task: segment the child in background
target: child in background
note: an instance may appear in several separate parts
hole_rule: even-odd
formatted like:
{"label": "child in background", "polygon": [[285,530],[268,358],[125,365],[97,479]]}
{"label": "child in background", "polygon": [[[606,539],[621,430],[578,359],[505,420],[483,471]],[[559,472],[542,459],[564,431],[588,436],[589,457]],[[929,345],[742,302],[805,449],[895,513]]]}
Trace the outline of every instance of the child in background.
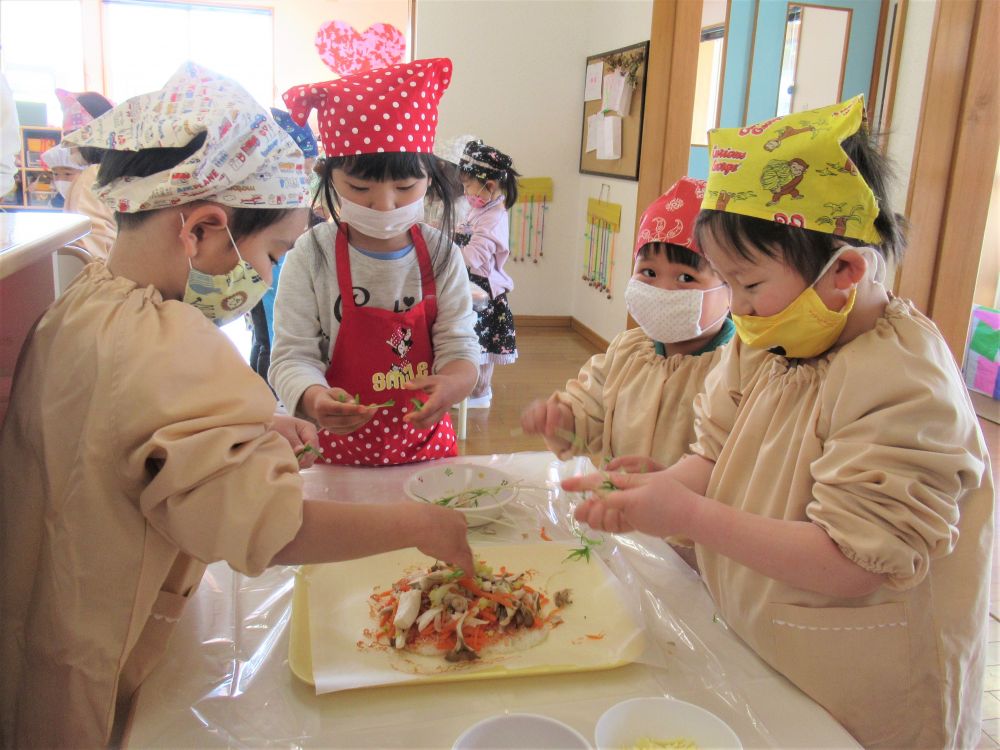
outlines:
{"label": "child in background", "polygon": [[[886,260],[900,254],[903,229],[886,204],[887,171],[864,128],[862,99],[857,99],[738,130],[717,130],[710,133],[711,171],[696,236],[706,258],[733,289],[732,313],[739,339],[727,347],[697,403],[694,452],[663,472],[610,476],[619,489],[581,503],[575,516],[597,529],[685,536],[694,541],[702,577],[728,625],[764,659],[824,707],[866,747],[975,747],[980,733],[988,610],[994,499],[987,449],[956,363],[935,326],[910,303],[892,296],[882,284]],[[791,119],[816,125],[782,141],[779,159],[767,145]],[[595,475],[563,483],[567,490],[594,489],[606,477]],[[797,196],[783,190],[794,180]]]}
{"label": "child in background", "polygon": [[247,92],[233,82],[188,63],[160,91],[134,98],[68,137],[69,144],[104,149],[98,180],[100,197],[116,209],[120,232],[107,263],[91,263],[39,320],[23,348],[0,441],[0,744],[4,747],[99,747],[109,741],[116,715],[163,655],[172,628],[209,562],[222,560],[251,577],[273,564],[301,564],[352,558],[412,545],[471,571],[465,523],[459,512],[413,502],[367,505],[303,499],[295,444],[272,429],[276,402],[216,324],[237,318],[256,302],[268,284],[271,267],[305,228],[307,209],[301,151]]}
{"label": "child in background", "polygon": [[[273,267],[271,284],[261,300],[249,313],[252,326],[252,340],[250,356],[250,367],[267,382],[273,336],[274,303],[281,270],[284,260],[284,255]],[[272,107],[270,111],[276,123],[290,135],[302,152],[304,159],[305,175],[311,180],[318,153],[318,146],[311,129],[307,123],[301,126],[295,123],[287,112]],[[319,223],[322,219],[311,211],[309,218],[309,227]]]}
{"label": "child in background", "polygon": [[705,260],[694,238],[694,226],[705,188],[705,181],[683,178],[650,205],[641,217],[636,239],[634,273],[625,290],[626,307],[640,327],[624,331],[613,340],[605,353],[593,356],[564,390],[530,405],[521,416],[525,433],[542,435],[547,447],[562,458],[581,453],[613,458],[609,468],[633,467],[646,455],[668,465],[683,457],[695,438],[693,401],[735,330],[729,317],[729,290]]}
{"label": "child in background", "polygon": [[[455,435],[447,410],[467,396],[476,381],[479,356],[467,277],[461,256],[451,243],[451,202],[433,148],[438,102],[451,80],[451,62],[443,58],[404,63],[328,82],[295,87],[283,96],[296,122],[303,123],[315,107],[325,154],[323,193],[326,204],[336,207],[337,222],[318,225],[297,242],[286,263],[275,309],[275,342],[269,379],[289,412],[312,419],[321,429],[320,440],[325,462],[356,465],[391,465],[457,455]],[[428,189],[444,204],[444,225],[440,232],[421,223]]]}
{"label": "child in background", "polygon": [[[111,210],[95,196],[93,187],[97,177],[98,166],[87,163],[76,149],[59,144],[42,155],[42,160],[53,173],[55,186],[64,201],[63,208],[64,212],[85,214],[91,221],[91,232],[75,242],[97,259],[105,261],[117,234]],[[95,92],[72,93],[62,89],[55,90],[63,111],[63,138],[111,109],[113,105],[103,96]]]}
{"label": "child in background", "polygon": [[[441,169],[452,198],[453,209],[452,226],[457,227],[463,223],[468,214],[470,207],[464,195],[464,187],[460,178],[459,166],[466,144],[476,138],[471,135],[461,135],[445,140],[436,138],[433,153],[439,158]],[[433,200],[433,196],[427,195],[426,222],[436,228],[441,229],[443,207],[439,201]]]}
{"label": "child in background", "polygon": [[470,209],[465,221],[458,226],[456,241],[462,251],[471,281],[489,295],[489,301],[479,310],[475,330],[480,342],[481,356],[478,380],[468,402],[469,408],[490,408],[492,396],[491,381],[495,364],[512,364],[517,358],[514,321],[507,299],[507,293],[513,289],[513,279],[502,270],[509,256],[509,209],[515,205],[517,198],[517,176],[509,156],[479,140],[473,140],[466,145],[458,168]]}

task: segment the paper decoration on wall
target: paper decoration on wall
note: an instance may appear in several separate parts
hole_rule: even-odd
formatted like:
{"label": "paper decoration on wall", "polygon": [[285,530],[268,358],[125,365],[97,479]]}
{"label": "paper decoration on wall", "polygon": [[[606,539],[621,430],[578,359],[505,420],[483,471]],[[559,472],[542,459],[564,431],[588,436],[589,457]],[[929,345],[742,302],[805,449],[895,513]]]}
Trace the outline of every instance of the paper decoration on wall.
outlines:
{"label": "paper decoration on wall", "polygon": [[509,242],[511,257],[515,262],[526,262],[530,260],[536,264],[543,255],[543,241],[545,213],[553,199],[554,189],[552,177],[523,178],[518,178],[518,199],[511,212],[510,235]]}
{"label": "paper decoration on wall", "polygon": [[600,130],[597,139],[596,159],[617,160],[621,158],[622,118],[614,115],[606,115],[601,113],[599,123]]}
{"label": "paper decoration on wall", "polygon": [[963,371],[968,388],[1000,401],[1000,344],[1000,310],[974,305],[973,307],[968,344]]}
{"label": "paper decoration on wall", "polygon": [[[591,287],[605,293],[608,299],[612,298],[612,283],[617,234],[620,229],[622,205],[602,200],[604,187],[598,199],[588,198],[587,220],[588,229],[584,236],[586,241],[585,246],[583,278]],[[605,186],[608,190],[610,197],[610,186]]]}
{"label": "paper decoration on wall", "polygon": [[587,65],[586,72],[584,101],[589,101],[600,100],[602,97],[602,84],[603,62],[599,60]]}
{"label": "paper decoration on wall", "polygon": [[606,113],[613,112],[625,118],[629,115],[632,96],[635,86],[628,81],[627,75],[623,72],[616,70],[604,76],[602,100],[602,110]]}
{"label": "paper decoration on wall", "polygon": [[333,20],[321,25],[314,40],[320,58],[335,73],[342,76],[358,73],[371,69],[385,67],[403,61],[406,49],[406,40],[402,32],[391,24],[374,23],[362,34],[345,21]]}
{"label": "paper decoration on wall", "polygon": [[602,111],[586,117],[586,152],[596,151],[596,159],[615,160],[621,158],[621,148],[622,118],[614,115],[606,115]]}

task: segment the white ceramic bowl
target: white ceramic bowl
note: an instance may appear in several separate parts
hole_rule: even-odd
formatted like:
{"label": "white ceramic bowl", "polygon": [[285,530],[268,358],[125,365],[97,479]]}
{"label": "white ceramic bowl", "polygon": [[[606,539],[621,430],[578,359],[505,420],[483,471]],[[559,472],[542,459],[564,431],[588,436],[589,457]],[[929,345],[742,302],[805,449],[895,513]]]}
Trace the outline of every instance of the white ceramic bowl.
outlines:
{"label": "white ceramic bowl", "polygon": [[491,492],[455,508],[464,514],[469,527],[484,525],[500,517],[504,506],[516,497],[518,491],[516,478],[490,467],[471,464],[450,463],[433,465],[411,475],[404,485],[404,490],[410,498],[419,501],[442,504],[444,500],[463,492],[487,489]]}
{"label": "white ceramic bowl", "polygon": [[598,721],[595,730],[595,742],[598,750],[617,750],[634,747],[640,739],[647,738],[663,741],[682,739],[690,740],[701,750],[741,750],[742,745],[736,734],[726,723],[710,712],[696,705],[665,697],[651,697],[630,699],[615,705],[603,714]]}
{"label": "white ceramic bowl", "polygon": [[591,750],[591,745],[582,735],[564,723],[544,716],[531,714],[511,714],[491,717],[480,722],[467,729],[454,743],[452,750],[508,750],[527,749],[536,750],[542,748],[554,750]]}

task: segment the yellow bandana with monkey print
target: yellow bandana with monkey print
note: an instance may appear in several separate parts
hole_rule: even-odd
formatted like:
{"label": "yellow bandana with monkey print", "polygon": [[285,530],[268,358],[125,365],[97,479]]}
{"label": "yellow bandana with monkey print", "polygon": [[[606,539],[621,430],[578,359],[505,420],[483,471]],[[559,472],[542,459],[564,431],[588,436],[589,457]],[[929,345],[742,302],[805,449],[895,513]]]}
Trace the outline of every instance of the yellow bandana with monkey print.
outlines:
{"label": "yellow bandana with monkey print", "polygon": [[712,130],[709,135],[710,169],[702,208],[731,212],[877,244],[881,241],[873,223],[879,211],[874,194],[839,144],[864,127],[864,99],[860,95],[845,102],[776,118],[752,126]]}

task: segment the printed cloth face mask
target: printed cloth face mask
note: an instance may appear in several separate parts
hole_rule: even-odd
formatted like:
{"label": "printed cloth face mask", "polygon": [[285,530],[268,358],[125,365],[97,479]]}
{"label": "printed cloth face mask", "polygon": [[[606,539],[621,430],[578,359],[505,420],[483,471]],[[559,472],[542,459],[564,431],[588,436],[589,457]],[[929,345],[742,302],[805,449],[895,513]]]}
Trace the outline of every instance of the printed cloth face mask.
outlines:
{"label": "printed cloth face mask", "polygon": [[781,349],[784,357],[791,358],[808,358],[818,356],[832,347],[842,333],[856,298],[857,286],[852,289],[849,298],[841,311],[830,310],[813,288],[844,252],[851,250],[862,253],[875,269],[873,279],[874,283],[882,283],[885,271],[878,252],[872,248],[856,248],[846,245],[836,252],[818,274],[815,281],[782,311],[772,316],[732,316],[738,336],[748,346],[759,349]]}
{"label": "printed cloth face mask", "polygon": [[388,211],[381,211],[365,207],[340,197],[339,220],[369,237],[380,239],[389,239],[408,232],[410,228],[424,219],[424,202],[422,198],[404,206]]}
{"label": "printed cloth face mask", "polygon": [[726,313],[703,328],[701,323],[704,295],[726,287],[719,285],[710,289],[685,289],[679,290],[663,289],[634,278],[628,282],[625,292],[625,300],[628,311],[650,339],[663,343],[674,343],[697,338],[716,325],[725,317]]}
{"label": "printed cloth face mask", "polygon": [[[220,327],[237,319],[252,309],[261,299],[270,287],[252,265],[243,259],[227,225],[226,230],[239,259],[235,267],[225,274],[211,275],[193,268],[189,259],[189,271],[183,301],[196,307],[210,320]],[[182,227],[185,221],[181,214]]]}

